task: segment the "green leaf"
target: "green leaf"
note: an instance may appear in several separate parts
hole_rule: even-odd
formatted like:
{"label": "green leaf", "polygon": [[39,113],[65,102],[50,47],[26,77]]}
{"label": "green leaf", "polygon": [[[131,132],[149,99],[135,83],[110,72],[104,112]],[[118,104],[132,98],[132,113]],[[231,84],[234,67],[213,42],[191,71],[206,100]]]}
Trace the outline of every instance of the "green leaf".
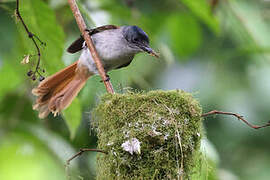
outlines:
{"label": "green leaf", "polygon": [[19,85],[23,78],[15,71],[14,72],[14,68],[11,63],[4,63],[4,64],[0,69],[0,80],[1,84],[0,89],[0,99],[2,100],[4,95],[6,94],[17,87]]}
{"label": "green leaf", "polygon": [[216,33],[220,32],[219,31],[218,21],[217,20],[213,15],[211,11],[210,4],[205,0],[181,0],[181,2],[187,6],[194,14],[206,24],[208,25],[210,29]]}
{"label": "green leaf", "polygon": [[17,0],[1,0],[1,3],[11,2],[15,2]]}
{"label": "green leaf", "polygon": [[166,28],[168,28],[168,30],[170,37],[170,46],[171,46],[177,55],[181,56],[185,56],[189,55],[194,52],[198,48],[201,43],[202,39],[201,29],[200,26],[195,18],[189,14],[185,13],[186,14],[180,14],[169,17],[168,19]]}
{"label": "green leaf", "polygon": [[80,102],[78,98],[75,98],[72,103],[67,109],[63,111],[63,115],[69,129],[70,132],[70,136],[72,140],[75,136],[76,131],[78,127],[80,124],[82,117],[82,113],[81,106]]}
{"label": "green leaf", "polygon": [[231,23],[229,27],[231,31],[234,35],[235,39],[241,43],[244,47],[244,48],[249,50],[250,51],[262,53],[267,51],[270,47],[270,36],[269,38],[270,27],[266,20],[265,19],[262,14],[260,14],[261,10],[260,6],[259,6],[255,3],[247,3],[235,1],[231,1],[227,3],[227,6],[231,12],[233,16],[231,18],[229,22]]}
{"label": "green leaf", "polygon": [[[12,12],[4,11],[0,19],[3,20],[4,31],[0,34],[0,36],[6,46],[0,54],[0,58],[3,57],[0,61],[1,65],[0,70],[0,79],[1,83],[0,90],[0,100],[7,93],[16,90],[22,94],[22,83],[28,82],[24,79],[28,78],[25,73],[30,69],[29,65],[22,65],[20,63],[24,56],[31,54],[30,65],[36,63],[37,57],[36,49],[31,39],[29,39],[27,34],[20,21],[14,22],[15,18],[11,18]],[[25,23],[31,32],[33,33],[46,43],[46,47],[41,46],[38,40],[36,42],[40,45],[41,55],[41,68],[44,69],[51,74],[63,67],[63,63],[61,60],[64,42],[64,33],[61,27],[57,24],[54,12],[49,8],[47,4],[40,0],[25,0],[20,2],[20,11]],[[7,31],[6,27],[14,27]],[[16,28],[17,25],[17,31],[11,31]]]}
{"label": "green leaf", "polygon": [[[26,24],[31,32],[37,36],[44,42],[47,43],[45,47],[41,46],[41,67],[45,69],[49,74],[54,73],[64,66],[61,60],[63,50],[64,42],[64,33],[62,29],[58,24],[53,10],[49,8],[47,4],[40,0],[25,0],[20,3],[20,8],[21,14]],[[35,47],[31,39],[28,38],[27,34],[21,23],[17,23],[19,31],[20,36],[20,40],[18,40],[22,42],[22,55],[27,54],[37,55]],[[37,56],[34,56],[33,61],[37,60]],[[37,39],[38,44],[40,44]]]}
{"label": "green leaf", "polygon": [[[0,37],[1,41],[0,46],[1,51],[0,52],[0,83],[1,81],[0,90],[0,100],[2,100],[4,95],[9,92],[16,88],[20,83],[22,81],[23,77],[16,69],[12,63],[14,62],[14,55],[13,55],[16,36],[15,26],[12,18],[11,17],[11,13],[9,10],[10,6],[8,9],[2,9],[0,6],[0,14],[1,14],[0,18],[1,26]],[[18,65],[22,59],[22,57],[18,57]],[[6,61],[2,60],[4,59],[8,59]]]}

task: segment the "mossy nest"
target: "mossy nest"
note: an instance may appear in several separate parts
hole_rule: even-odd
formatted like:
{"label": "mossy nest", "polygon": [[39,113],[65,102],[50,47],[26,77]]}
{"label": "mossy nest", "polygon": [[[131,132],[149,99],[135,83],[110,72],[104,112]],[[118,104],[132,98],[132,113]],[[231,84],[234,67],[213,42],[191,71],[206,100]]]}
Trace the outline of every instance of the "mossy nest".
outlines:
{"label": "mossy nest", "polygon": [[153,91],[145,93],[107,94],[102,97],[100,103],[93,112],[93,117],[92,125],[97,129],[98,143],[98,148],[108,152],[108,154],[99,154],[97,162],[97,179],[178,179],[179,177],[188,178],[194,173],[192,169],[195,167],[195,155],[199,150],[201,135],[201,109],[199,103],[193,98],[191,94],[180,90],[172,91]]}

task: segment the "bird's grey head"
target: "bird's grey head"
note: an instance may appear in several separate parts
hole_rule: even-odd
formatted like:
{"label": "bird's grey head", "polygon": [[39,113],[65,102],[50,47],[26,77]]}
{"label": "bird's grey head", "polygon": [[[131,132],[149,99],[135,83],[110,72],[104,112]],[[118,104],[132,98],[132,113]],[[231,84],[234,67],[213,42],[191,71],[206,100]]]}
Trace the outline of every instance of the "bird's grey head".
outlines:
{"label": "bird's grey head", "polygon": [[146,52],[153,56],[158,57],[158,55],[151,47],[150,49],[149,43],[149,39],[147,35],[142,29],[137,26],[124,26],[123,30],[123,34],[125,38],[129,44],[130,47],[138,51],[139,52]]}

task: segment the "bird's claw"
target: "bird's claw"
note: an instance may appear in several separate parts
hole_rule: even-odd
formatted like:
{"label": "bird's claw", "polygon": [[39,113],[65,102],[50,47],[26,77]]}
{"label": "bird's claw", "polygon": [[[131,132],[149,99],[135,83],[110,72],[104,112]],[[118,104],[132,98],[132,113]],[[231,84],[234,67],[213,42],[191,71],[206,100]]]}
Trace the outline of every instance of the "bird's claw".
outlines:
{"label": "bird's claw", "polygon": [[[106,74],[106,79],[104,81],[105,82],[111,81],[110,80],[110,79],[109,75]],[[103,82],[103,81],[104,80],[100,80],[100,82]]]}
{"label": "bird's claw", "polygon": [[91,32],[91,29],[87,29],[86,27],[85,31],[87,32]]}

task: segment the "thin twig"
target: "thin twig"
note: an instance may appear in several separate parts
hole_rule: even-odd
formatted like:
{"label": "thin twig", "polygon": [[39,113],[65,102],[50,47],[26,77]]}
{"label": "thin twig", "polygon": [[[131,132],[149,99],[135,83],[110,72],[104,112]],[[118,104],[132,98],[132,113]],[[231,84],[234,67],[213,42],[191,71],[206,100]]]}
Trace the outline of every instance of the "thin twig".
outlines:
{"label": "thin twig", "polygon": [[96,152],[100,152],[106,154],[108,153],[102,150],[96,149],[81,148],[77,153],[67,160],[66,164],[69,165],[71,161],[84,153],[84,152],[89,151]]}
{"label": "thin twig", "polygon": [[93,43],[91,38],[90,38],[89,34],[86,30],[87,28],[82,16],[77,5],[75,0],[68,0],[68,2],[75,18],[79,28],[85,40],[90,52],[97,67],[99,73],[102,79],[107,90],[107,92],[112,93],[114,93],[113,87],[107,77],[102,64],[99,56]]}
{"label": "thin twig", "polygon": [[24,28],[28,35],[28,36],[33,42],[35,46],[37,51],[38,59],[35,69],[36,70],[32,73],[30,74],[34,75],[31,77],[35,77],[36,72],[39,76],[41,76],[42,78],[42,76],[39,71],[40,67],[41,52],[39,47],[35,39],[35,38],[42,44],[40,45],[45,45],[45,43],[41,41],[38,37],[39,36],[37,36],[31,32],[25,23],[20,13],[19,8],[19,0],[16,0],[16,16],[18,17],[22,24]]}
{"label": "thin twig", "polygon": [[225,112],[216,110],[213,110],[211,111],[203,114],[200,116],[205,117],[211,115],[218,114],[229,115],[234,116],[239,120],[243,122],[250,127],[254,129],[258,129],[270,126],[270,122],[267,123],[261,126],[254,125],[250,123],[246,120],[243,118],[244,117],[236,113],[229,112]]}

